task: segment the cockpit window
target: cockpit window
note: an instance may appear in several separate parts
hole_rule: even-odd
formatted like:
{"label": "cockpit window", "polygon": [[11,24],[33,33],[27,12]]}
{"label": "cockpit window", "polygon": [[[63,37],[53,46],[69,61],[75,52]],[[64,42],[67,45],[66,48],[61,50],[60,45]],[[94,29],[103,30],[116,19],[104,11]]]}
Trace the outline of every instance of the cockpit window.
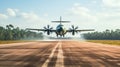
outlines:
{"label": "cockpit window", "polygon": [[61,24],[57,26],[57,29],[59,29],[64,26]]}

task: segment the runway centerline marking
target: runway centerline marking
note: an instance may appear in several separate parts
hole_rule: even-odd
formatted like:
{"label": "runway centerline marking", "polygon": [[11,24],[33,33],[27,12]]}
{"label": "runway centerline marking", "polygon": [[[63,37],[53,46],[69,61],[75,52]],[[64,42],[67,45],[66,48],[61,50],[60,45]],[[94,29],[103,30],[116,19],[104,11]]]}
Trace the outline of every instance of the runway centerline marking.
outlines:
{"label": "runway centerline marking", "polygon": [[57,59],[55,67],[64,67],[64,58],[62,48],[62,43],[60,41],[58,52]]}
{"label": "runway centerline marking", "polygon": [[43,67],[48,67],[48,65],[53,56],[55,52],[57,47],[59,47],[58,51],[57,60],[55,66],[56,67],[64,67],[63,60],[64,62],[63,57],[63,53],[61,44],[63,44],[59,41],[55,47],[53,49],[50,55],[49,56],[49,57],[44,63],[42,66]]}

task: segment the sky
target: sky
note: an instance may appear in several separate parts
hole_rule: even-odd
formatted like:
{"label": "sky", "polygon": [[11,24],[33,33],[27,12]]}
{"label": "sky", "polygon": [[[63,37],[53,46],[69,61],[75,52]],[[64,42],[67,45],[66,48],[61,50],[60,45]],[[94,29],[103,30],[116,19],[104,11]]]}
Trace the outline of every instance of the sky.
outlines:
{"label": "sky", "polygon": [[0,26],[4,26],[8,24],[12,24],[16,27],[19,27],[24,29],[27,28],[42,28],[47,25],[49,24],[56,29],[56,27],[57,23],[51,23],[51,21],[55,20],[59,20],[59,18],[61,15],[63,20],[72,21],[69,23],[65,23],[64,26],[68,29],[72,26],[70,25],[74,25],[79,27],[79,29],[94,29],[97,31],[102,31],[107,29],[111,29],[115,30],[116,29],[120,29],[120,0],[0,0]]}

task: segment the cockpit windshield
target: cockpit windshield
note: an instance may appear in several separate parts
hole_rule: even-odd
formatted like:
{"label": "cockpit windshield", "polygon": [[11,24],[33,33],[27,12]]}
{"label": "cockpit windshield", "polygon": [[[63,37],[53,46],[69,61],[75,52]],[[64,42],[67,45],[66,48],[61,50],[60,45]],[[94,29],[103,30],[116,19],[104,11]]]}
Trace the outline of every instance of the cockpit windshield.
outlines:
{"label": "cockpit windshield", "polygon": [[57,29],[59,29],[63,27],[63,25],[61,24],[57,26]]}

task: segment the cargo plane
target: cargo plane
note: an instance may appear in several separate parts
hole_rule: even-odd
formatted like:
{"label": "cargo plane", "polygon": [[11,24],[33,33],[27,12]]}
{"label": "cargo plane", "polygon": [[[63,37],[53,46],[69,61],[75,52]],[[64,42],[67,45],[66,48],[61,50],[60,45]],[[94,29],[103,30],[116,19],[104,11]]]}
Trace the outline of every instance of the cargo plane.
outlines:
{"label": "cargo plane", "polygon": [[94,29],[84,29],[82,30],[78,29],[78,26],[75,27],[74,25],[70,26],[72,27],[67,30],[62,23],[69,23],[71,21],[63,21],[61,16],[60,15],[60,20],[58,21],[51,21],[55,23],[59,23],[56,27],[56,29],[52,29],[54,28],[49,26],[51,25],[48,25],[44,27],[42,28],[44,29],[37,29],[27,28],[27,30],[31,30],[42,31],[47,33],[47,35],[49,35],[53,32],[55,32],[57,37],[60,36],[60,37],[64,37],[67,32],[68,34],[68,32],[72,34],[72,35],[76,35],[74,34],[79,32],[86,31],[94,31]]}

